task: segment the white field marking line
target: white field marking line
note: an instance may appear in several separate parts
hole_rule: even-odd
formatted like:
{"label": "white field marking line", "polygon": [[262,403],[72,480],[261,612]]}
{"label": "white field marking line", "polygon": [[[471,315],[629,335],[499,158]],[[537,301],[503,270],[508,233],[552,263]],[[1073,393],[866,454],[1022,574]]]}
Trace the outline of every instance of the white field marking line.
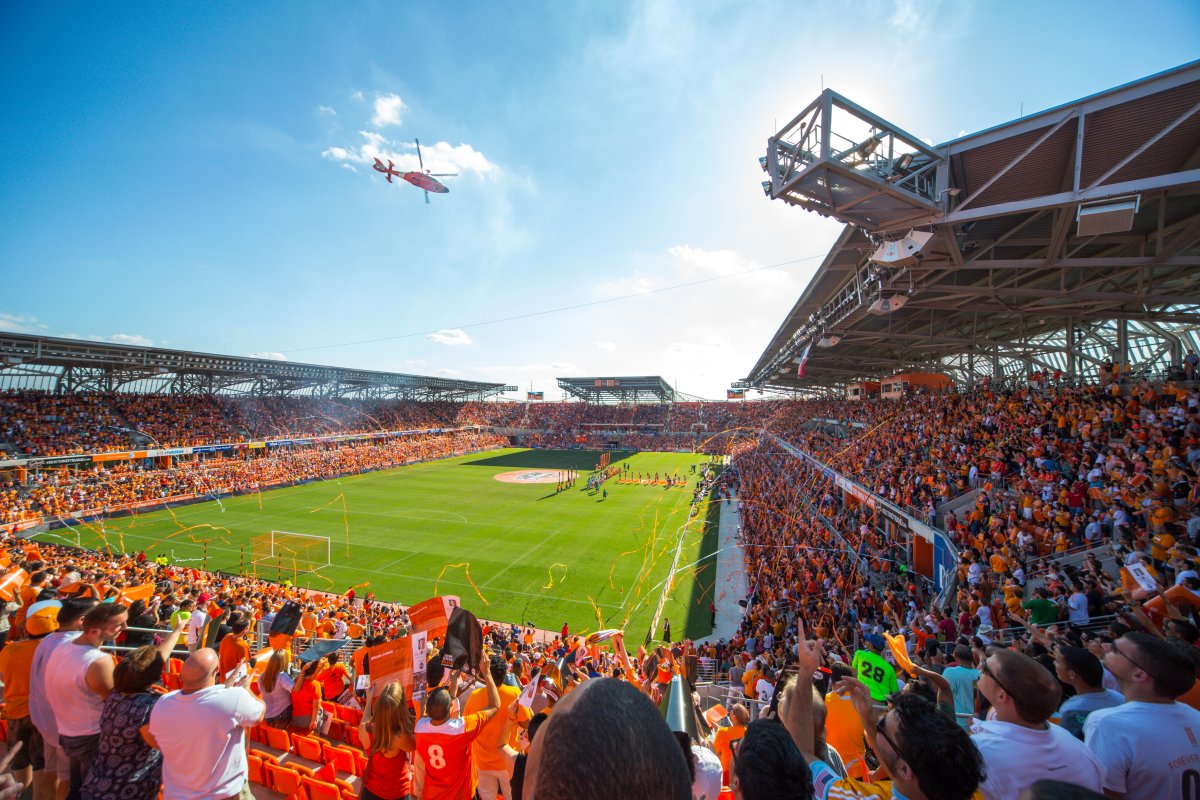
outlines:
{"label": "white field marking line", "polygon": [[407,555],[388,563],[380,568],[380,571],[386,571],[391,568],[413,556],[418,554],[416,551],[412,551]]}
{"label": "white field marking line", "polygon": [[545,537],[538,543],[530,548],[518,558],[512,561],[502,569],[482,584],[479,588],[485,588],[494,580],[499,577],[512,567],[522,563],[528,555],[543,545],[549,540],[561,532],[561,529],[557,529]]}
{"label": "white field marking line", "polygon": [[[406,578],[418,581],[433,581],[430,577],[387,572],[376,569],[370,569],[345,565],[333,564],[334,568],[350,570],[356,572],[371,574],[389,575],[393,577]],[[552,600],[556,602],[562,602],[591,605],[589,601],[566,598],[549,597],[544,594],[539,594],[508,589],[499,589],[503,593]],[[470,582],[463,582],[443,579],[437,582],[460,587],[471,587]],[[237,553],[241,550],[228,547],[221,547],[209,545],[209,550],[233,553]],[[157,541],[162,541],[151,537],[134,534],[126,534],[126,538],[132,538]],[[610,604],[597,604],[604,608],[619,608]],[[386,548],[394,550],[400,550],[403,548]]]}
{"label": "white field marking line", "polygon": [[[652,543],[646,545],[651,548],[652,555],[654,546],[670,525],[664,524],[656,535]],[[626,606],[631,599],[633,599],[633,594],[626,592],[622,601],[619,607],[622,612],[626,611]],[[667,522],[680,510],[679,501],[677,497],[676,504],[672,509],[668,511],[665,522]],[[653,571],[657,563],[657,558],[653,563],[646,565],[647,572]],[[646,595],[643,594],[633,612],[629,612],[631,616],[645,599]],[[642,577],[644,573],[640,570],[633,576],[637,580],[644,580]],[[651,592],[663,583],[660,582],[650,589]],[[689,506],[684,506],[685,511]],[[678,495],[679,499],[684,495]],[[648,573],[645,578],[649,578]]]}

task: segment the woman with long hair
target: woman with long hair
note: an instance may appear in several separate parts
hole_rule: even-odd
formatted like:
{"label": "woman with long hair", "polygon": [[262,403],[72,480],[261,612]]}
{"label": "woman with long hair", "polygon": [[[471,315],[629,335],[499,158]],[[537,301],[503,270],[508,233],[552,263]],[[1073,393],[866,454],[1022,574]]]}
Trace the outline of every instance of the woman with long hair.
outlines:
{"label": "woman with long hair", "polygon": [[292,713],[291,727],[293,731],[305,734],[312,733],[317,723],[319,709],[322,698],[319,681],[315,679],[320,663],[320,658],[305,664],[291,691]]}
{"label": "woman with long hair", "polygon": [[259,681],[259,688],[266,707],[265,714],[265,721],[275,727],[285,727],[292,720],[292,692],[296,681],[287,673],[291,655],[284,649],[276,649],[270,656],[264,672]]}
{"label": "woman with long hair", "polygon": [[369,756],[368,766],[363,777],[363,789],[360,797],[366,800],[409,800],[411,793],[411,770],[407,753],[415,751],[414,718],[401,684],[393,682],[385,685],[377,690],[375,685],[369,686],[365,711],[359,727],[360,743]]}

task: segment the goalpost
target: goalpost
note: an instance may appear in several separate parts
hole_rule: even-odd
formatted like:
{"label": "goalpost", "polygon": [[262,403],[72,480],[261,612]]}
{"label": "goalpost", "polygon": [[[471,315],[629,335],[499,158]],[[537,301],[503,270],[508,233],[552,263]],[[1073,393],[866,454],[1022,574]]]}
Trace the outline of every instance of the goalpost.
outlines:
{"label": "goalpost", "polygon": [[276,573],[276,579],[315,571],[331,564],[331,541],[329,536],[271,530],[268,534],[252,537],[252,567],[256,575],[268,575],[272,569]]}

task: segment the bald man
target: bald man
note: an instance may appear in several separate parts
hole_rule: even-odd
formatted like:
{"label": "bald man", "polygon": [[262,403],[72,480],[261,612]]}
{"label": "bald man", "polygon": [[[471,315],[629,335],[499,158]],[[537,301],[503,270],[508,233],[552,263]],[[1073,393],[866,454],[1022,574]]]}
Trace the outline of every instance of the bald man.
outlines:
{"label": "bald man", "polygon": [[148,725],[142,727],[143,739],[163,752],[163,800],[250,799],[244,730],[262,722],[266,706],[249,691],[250,673],[244,661],[223,684],[217,683],[220,658],[212,648],[200,648],[186,660],[181,671],[181,689],[167,694],[153,707]]}
{"label": "bald man", "polygon": [[557,703],[553,714],[534,738],[526,766],[523,790],[523,800],[610,800],[622,797],[635,797],[650,800],[689,800],[692,796],[688,767],[681,749],[658,710],[649,699],[626,682],[609,678],[586,680]]}

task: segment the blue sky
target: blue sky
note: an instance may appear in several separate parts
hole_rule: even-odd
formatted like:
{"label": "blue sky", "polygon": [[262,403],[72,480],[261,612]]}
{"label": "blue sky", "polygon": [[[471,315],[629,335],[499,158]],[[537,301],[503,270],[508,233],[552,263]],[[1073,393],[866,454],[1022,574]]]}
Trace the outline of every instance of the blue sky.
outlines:
{"label": "blue sky", "polygon": [[[855,3],[613,2],[588,3],[2,4],[0,23],[0,329],[504,382],[557,394],[554,376],[660,374],[686,392],[714,398],[748,372],[836,236],[838,225],[763,197],[757,161],[769,136],[827,85],[918,136],[940,142],[1058,104],[1178,65],[1200,56],[1200,5],[1193,3],[994,3],[861,0]],[[429,168],[459,174],[428,207],[415,187],[388,184],[365,163],[377,151],[407,164],[420,137]],[[631,294],[646,296],[496,324],[477,323]],[[732,275],[670,292],[653,289]]]}

